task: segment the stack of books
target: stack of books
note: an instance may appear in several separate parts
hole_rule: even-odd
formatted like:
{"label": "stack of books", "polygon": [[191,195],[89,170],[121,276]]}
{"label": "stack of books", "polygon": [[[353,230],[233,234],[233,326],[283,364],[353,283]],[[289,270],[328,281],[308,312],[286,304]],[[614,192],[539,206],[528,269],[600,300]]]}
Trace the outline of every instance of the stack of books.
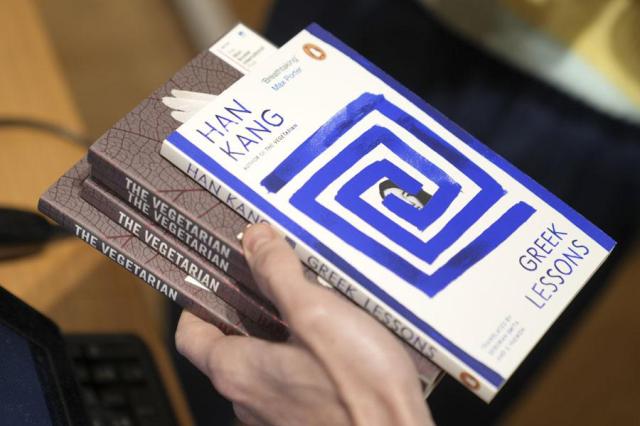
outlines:
{"label": "stack of books", "polygon": [[243,25],[238,25],[120,120],[90,147],[88,154],[42,195],[39,210],[167,297],[227,333],[284,341],[289,332],[274,306],[260,293],[243,258],[240,240],[247,223],[268,221],[285,235],[303,261],[308,281],[338,290],[394,332],[416,364],[427,395],[445,370],[486,401],[492,398],[615,245],[608,236],[337,39],[313,24],[278,49]]}

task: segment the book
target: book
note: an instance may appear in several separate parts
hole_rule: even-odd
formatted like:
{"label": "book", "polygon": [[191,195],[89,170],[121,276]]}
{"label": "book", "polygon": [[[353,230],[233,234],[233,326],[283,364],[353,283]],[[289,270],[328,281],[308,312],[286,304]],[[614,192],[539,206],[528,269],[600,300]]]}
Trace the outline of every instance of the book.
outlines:
{"label": "book", "polygon": [[39,210],[89,245],[137,276],[150,286],[195,315],[217,326],[226,334],[249,335],[282,342],[289,336],[285,324],[272,322],[268,324],[254,321],[221,299],[211,290],[183,272],[131,234],[112,221],[104,214],[83,200],[80,196],[82,182],[89,176],[89,165],[84,158],[66,173],[41,196],[38,206]]}
{"label": "book", "polygon": [[243,25],[239,24],[210,48],[198,55],[168,81],[115,124],[90,147],[88,159],[92,166],[92,173],[113,192],[175,236],[207,260],[238,281],[258,291],[243,256],[237,236],[246,226],[246,220],[188,178],[159,155],[162,140],[183,121],[239,78],[262,58],[274,53],[275,47]]}
{"label": "book", "polygon": [[178,241],[177,239],[98,184],[89,177],[82,184],[80,194],[81,198],[96,208],[113,221],[119,225],[201,284],[211,290],[221,299],[238,310],[257,323],[268,326],[273,323],[282,324],[276,309],[267,299],[260,295],[252,292],[233,280]]}
{"label": "book", "polygon": [[354,51],[317,25],[309,26],[164,139],[161,154],[191,178],[252,221],[269,221],[293,243],[300,258],[320,275],[487,402],[491,400],[613,248],[616,242],[564,203]]}

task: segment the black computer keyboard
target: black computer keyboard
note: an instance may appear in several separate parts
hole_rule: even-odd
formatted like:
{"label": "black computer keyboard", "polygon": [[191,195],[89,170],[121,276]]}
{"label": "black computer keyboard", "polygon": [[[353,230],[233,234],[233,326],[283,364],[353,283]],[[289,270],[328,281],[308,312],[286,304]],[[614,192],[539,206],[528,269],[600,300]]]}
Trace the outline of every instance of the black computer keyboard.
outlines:
{"label": "black computer keyboard", "polygon": [[89,418],[91,426],[169,426],[178,425],[156,367],[146,346],[138,337],[131,335],[107,335],[66,335],[65,339]]}

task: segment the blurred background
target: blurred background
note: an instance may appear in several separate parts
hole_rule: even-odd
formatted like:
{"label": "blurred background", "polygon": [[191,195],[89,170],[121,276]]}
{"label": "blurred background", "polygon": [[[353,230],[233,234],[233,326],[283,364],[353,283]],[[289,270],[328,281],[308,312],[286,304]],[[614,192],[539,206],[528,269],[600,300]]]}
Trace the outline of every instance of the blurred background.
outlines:
{"label": "blurred background", "polygon": [[[5,0],[0,5],[0,119],[15,117],[46,120],[93,141],[198,53],[240,20],[279,46],[311,21],[320,23],[575,208],[619,241],[613,255],[491,405],[485,406],[452,380],[445,379],[429,400],[438,424],[640,424],[640,318],[637,307],[640,296],[640,252],[637,239],[640,209],[640,0],[345,0],[337,1],[203,0]],[[177,311],[151,290],[74,240],[48,245],[32,256],[0,261],[0,283],[56,321],[64,331],[130,332],[142,337],[153,353],[181,424],[233,424],[231,408],[211,391],[206,380],[175,355],[171,342]],[[59,137],[14,125],[0,127],[0,206],[34,211],[38,195],[85,152]]]}

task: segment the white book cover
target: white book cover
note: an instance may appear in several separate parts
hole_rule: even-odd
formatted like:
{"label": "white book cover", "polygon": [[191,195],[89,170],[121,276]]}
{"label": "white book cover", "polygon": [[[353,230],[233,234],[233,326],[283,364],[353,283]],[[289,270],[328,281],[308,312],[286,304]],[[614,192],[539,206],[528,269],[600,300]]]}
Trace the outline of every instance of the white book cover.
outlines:
{"label": "white book cover", "polygon": [[315,24],[309,26],[191,118],[164,141],[161,154],[249,220],[271,222],[289,238],[302,260],[354,301],[485,400],[489,402],[615,246],[613,240],[579,214],[347,46]]}

